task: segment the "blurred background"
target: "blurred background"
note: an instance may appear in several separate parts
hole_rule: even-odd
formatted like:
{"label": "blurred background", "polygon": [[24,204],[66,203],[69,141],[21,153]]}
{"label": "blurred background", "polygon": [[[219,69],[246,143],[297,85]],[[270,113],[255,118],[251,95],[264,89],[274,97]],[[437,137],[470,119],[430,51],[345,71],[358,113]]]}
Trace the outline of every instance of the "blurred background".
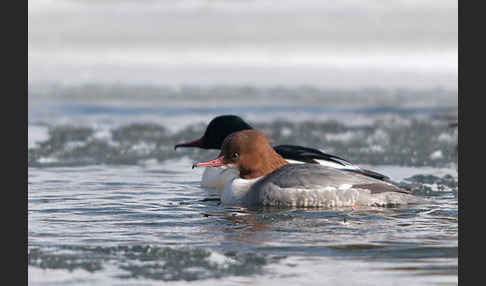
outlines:
{"label": "blurred background", "polygon": [[[198,156],[197,151],[185,150],[175,154],[171,149],[177,141],[198,138],[207,123],[216,116],[231,113],[239,115],[284,143],[307,145],[334,151],[364,163],[382,163],[382,150],[390,147],[390,140],[375,140],[367,146],[360,146],[376,129],[356,133],[350,126],[372,125],[378,122],[399,122],[398,127],[410,126],[410,120],[425,117],[442,118],[445,125],[457,122],[458,41],[457,1],[443,0],[416,1],[394,0],[293,1],[209,0],[152,1],[110,0],[91,1],[69,0],[29,0],[28,18],[29,148],[36,147],[29,154],[29,163],[58,162],[62,157],[77,156],[89,162],[105,162],[102,155],[116,145],[112,140],[150,140],[146,156],[134,154],[134,158],[156,157],[158,161],[181,155]],[[48,150],[37,144],[49,138],[71,138],[65,133],[80,126],[90,131],[75,144],[101,143],[81,152],[65,142],[58,142],[57,147]],[[397,143],[414,152],[425,149],[423,159],[439,149],[440,144],[454,142],[454,135],[444,141],[425,144],[404,139]],[[310,123],[339,122],[339,128],[332,130],[327,126],[311,127]],[[363,154],[363,148],[369,148],[377,157],[372,160]],[[119,135],[140,128],[148,131],[135,135]],[[166,137],[143,136],[157,130]],[[117,150],[118,162],[124,162],[126,154]],[[403,159],[390,159],[390,163],[412,161]],[[409,152],[397,156],[416,156]],[[421,136],[428,136],[431,131],[427,129]],[[337,131],[338,136],[324,134]],[[445,158],[438,156],[432,163]],[[346,146],[351,141],[356,148]]]}
{"label": "blurred background", "polygon": [[29,83],[31,88],[48,84],[74,85],[93,83],[147,84],[161,86],[200,85],[231,85],[286,86],[306,85],[337,88],[383,87],[390,88],[437,88],[457,89],[457,1],[445,0],[431,0],[427,1],[405,0],[384,1],[380,0],[361,1],[355,0],[331,1],[305,0],[301,1],[199,0],[166,1],[162,0],[106,0],[92,1],[70,0],[29,0],[28,22],[29,68]]}

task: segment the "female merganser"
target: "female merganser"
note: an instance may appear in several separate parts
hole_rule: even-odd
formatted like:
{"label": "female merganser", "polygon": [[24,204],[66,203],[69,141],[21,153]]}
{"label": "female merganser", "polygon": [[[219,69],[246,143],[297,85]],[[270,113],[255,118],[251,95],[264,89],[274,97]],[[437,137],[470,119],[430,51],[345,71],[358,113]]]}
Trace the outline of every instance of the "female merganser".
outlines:
{"label": "female merganser", "polygon": [[227,180],[221,199],[222,204],[250,206],[254,205],[277,206],[312,207],[337,207],[362,205],[375,206],[385,206],[415,203],[421,201],[408,191],[386,182],[355,172],[349,172],[335,168],[314,164],[290,164],[270,146],[264,134],[256,130],[244,130],[231,134],[224,140],[219,157],[212,161],[196,163],[192,167],[217,167],[224,166],[237,169],[240,175]]}
{"label": "female merganser", "polygon": [[[381,180],[388,180],[389,177],[373,171],[361,168],[340,157],[334,155],[328,154],[316,149],[294,145],[279,145],[272,148],[289,163],[307,163],[318,164],[335,168],[350,172],[355,172]],[[232,133],[243,130],[249,130],[254,129],[240,117],[233,115],[223,115],[215,118],[209,123],[203,136],[196,140],[189,142],[175,145],[174,149],[181,147],[196,147],[204,149],[220,149],[225,138]],[[212,188],[222,190],[227,179],[231,178],[237,174],[235,169],[218,168],[206,168],[203,174],[201,182],[201,186],[208,188]]]}

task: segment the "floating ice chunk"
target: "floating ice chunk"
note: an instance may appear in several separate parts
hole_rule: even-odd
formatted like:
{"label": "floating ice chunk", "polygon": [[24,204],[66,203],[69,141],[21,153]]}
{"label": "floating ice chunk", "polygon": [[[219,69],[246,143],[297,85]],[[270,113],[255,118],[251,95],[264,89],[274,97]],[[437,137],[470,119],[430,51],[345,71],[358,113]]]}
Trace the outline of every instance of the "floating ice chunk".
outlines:
{"label": "floating ice chunk", "polygon": [[429,157],[431,158],[429,159],[435,160],[443,158],[443,154],[441,150],[437,150],[435,151],[432,153],[431,153]]}

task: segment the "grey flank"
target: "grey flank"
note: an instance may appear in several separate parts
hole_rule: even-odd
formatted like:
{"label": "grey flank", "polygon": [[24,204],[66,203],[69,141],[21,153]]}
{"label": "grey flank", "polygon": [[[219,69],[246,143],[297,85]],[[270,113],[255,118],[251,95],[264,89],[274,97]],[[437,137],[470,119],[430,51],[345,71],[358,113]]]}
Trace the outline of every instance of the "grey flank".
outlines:
{"label": "grey flank", "polygon": [[[312,164],[289,164],[272,172],[254,184],[251,189],[243,200],[250,205],[266,204],[277,205],[295,205],[296,191],[284,189],[305,189],[314,190],[319,195],[319,191],[330,187],[338,189],[344,185],[351,185],[350,189],[352,189],[374,195],[385,193],[401,194],[398,196],[405,199],[412,197],[407,190],[402,189],[392,184],[353,172],[349,172],[325,166]],[[322,202],[317,203],[319,206]]]}

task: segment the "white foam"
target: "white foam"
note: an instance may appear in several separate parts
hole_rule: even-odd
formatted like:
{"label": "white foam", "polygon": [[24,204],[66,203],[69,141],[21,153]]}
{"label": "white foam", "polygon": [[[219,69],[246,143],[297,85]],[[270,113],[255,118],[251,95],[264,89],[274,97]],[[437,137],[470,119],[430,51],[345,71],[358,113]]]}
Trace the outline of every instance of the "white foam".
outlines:
{"label": "white foam", "polygon": [[347,132],[337,133],[329,133],[325,134],[325,136],[326,140],[331,141],[349,142],[350,141],[362,136],[362,132],[350,131],[345,131]]}
{"label": "white foam", "polygon": [[443,154],[442,150],[437,150],[430,154],[430,159],[434,160],[441,159],[443,158]]}
{"label": "white foam", "polygon": [[216,252],[212,251],[208,259],[210,262],[211,263],[215,264],[219,267],[223,267],[223,268],[227,267],[231,264],[236,263],[237,261],[231,258]]}
{"label": "white foam", "polygon": [[40,157],[38,160],[39,163],[54,163],[59,162],[59,159],[55,157]]}
{"label": "white foam", "polygon": [[385,132],[385,131],[381,129],[377,129],[374,133],[369,136],[368,137],[366,140],[367,143],[371,145],[377,143],[387,145],[389,144],[390,138],[389,134]]}
{"label": "white foam", "polygon": [[457,143],[457,131],[453,134],[446,133],[442,133],[437,137],[438,141],[449,143]]}

